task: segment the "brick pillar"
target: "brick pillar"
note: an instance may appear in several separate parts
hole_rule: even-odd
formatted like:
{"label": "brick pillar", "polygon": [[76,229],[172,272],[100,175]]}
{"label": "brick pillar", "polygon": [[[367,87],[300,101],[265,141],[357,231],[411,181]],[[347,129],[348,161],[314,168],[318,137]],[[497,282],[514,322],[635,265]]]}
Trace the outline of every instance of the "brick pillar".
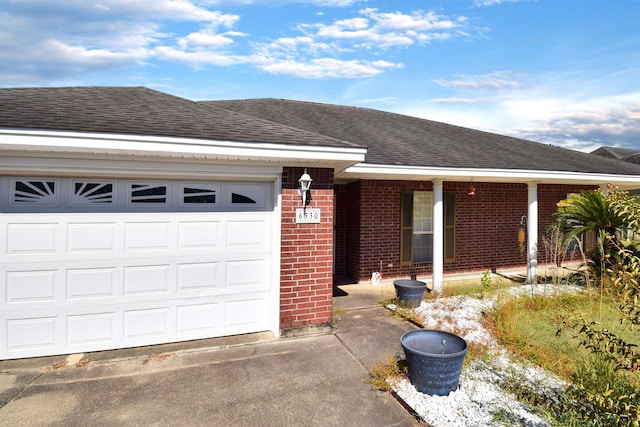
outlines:
{"label": "brick pillar", "polygon": [[283,172],[281,242],[280,324],[281,330],[327,324],[332,321],[333,271],[333,169],[308,169],[308,173],[314,179],[311,191],[312,200],[306,209],[320,209],[321,219],[319,224],[304,224],[296,223],[296,209],[302,208],[302,202],[297,190],[299,177],[303,172],[304,168],[285,168]]}

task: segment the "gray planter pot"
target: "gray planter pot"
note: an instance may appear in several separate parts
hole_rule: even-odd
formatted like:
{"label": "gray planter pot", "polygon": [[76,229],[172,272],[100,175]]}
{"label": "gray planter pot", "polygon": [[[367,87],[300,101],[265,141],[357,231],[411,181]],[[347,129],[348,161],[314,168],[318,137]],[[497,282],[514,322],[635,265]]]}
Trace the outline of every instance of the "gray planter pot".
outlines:
{"label": "gray planter pot", "polygon": [[403,334],[401,338],[401,344],[405,353],[410,381],[418,391],[427,394],[445,396],[458,388],[461,371],[468,347],[466,341],[457,335],[442,331],[434,330],[415,330]]}
{"label": "gray planter pot", "polygon": [[419,306],[423,298],[427,283],[410,279],[400,279],[393,282],[397,297],[401,305],[410,308],[415,308]]}

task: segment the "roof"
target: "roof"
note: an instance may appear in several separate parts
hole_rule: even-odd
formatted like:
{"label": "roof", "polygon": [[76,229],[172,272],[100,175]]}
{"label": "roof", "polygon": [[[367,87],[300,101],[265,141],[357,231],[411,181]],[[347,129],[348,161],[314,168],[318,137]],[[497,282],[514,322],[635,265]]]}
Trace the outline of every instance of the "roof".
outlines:
{"label": "roof", "polygon": [[365,164],[447,168],[463,168],[553,171],[626,175],[640,175],[640,166],[550,145],[393,113],[364,108],[280,99],[249,99],[245,100],[207,101],[201,103],[209,106],[222,108],[332,137],[366,146],[367,150]]}
{"label": "roof", "polygon": [[640,164],[640,150],[615,147],[602,146],[590,153],[595,154],[604,157],[617,159],[636,164]]}
{"label": "roof", "polygon": [[353,143],[268,121],[212,106],[205,106],[196,102],[142,87],[66,87],[62,88],[18,88],[0,89],[0,128],[104,133],[113,134],[159,136],[242,142],[339,147],[357,147]]}
{"label": "roof", "polygon": [[337,180],[371,179],[464,180],[475,177],[497,182],[572,182],[599,185],[609,182],[636,187],[640,184],[640,165],[520,139],[373,109],[280,99],[257,99],[197,102],[142,87],[73,87],[69,88],[18,88],[0,89],[0,142],[4,151],[52,151],[101,155],[115,154],[209,159],[221,162],[245,162],[324,167],[334,167]]}

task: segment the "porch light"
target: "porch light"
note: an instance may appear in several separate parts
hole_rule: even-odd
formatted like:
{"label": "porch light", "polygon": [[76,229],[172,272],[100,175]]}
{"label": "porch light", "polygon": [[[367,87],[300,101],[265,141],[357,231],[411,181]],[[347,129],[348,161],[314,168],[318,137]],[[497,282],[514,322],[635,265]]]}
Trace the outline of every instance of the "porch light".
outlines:
{"label": "porch light", "polygon": [[517,245],[518,253],[521,257],[522,256],[524,255],[526,250],[525,247],[525,228],[527,220],[527,218],[524,214],[521,218],[517,233]]}
{"label": "porch light", "polygon": [[312,199],[310,191],[311,185],[313,180],[307,172],[307,169],[305,168],[304,172],[298,181],[299,183],[299,193],[302,199],[303,204],[303,208],[307,208],[306,207]]}
{"label": "porch light", "polygon": [[468,196],[475,196],[475,188],[473,184],[474,183],[470,183],[468,189]]}

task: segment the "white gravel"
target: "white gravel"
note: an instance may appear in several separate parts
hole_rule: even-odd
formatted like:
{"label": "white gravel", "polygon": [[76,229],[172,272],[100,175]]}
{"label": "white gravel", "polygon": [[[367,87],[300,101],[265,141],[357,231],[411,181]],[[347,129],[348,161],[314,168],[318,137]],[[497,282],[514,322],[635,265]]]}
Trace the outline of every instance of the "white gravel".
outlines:
{"label": "white gravel", "polygon": [[[538,368],[524,366],[513,361],[484,327],[481,321],[483,314],[493,309],[495,299],[466,296],[440,298],[428,302],[424,301],[413,311],[423,319],[422,325],[426,329],[437,329],[455,333],[461,336],[469,343],[475,343],[485,346],[488,350],[488,357],[465,365],[461,374],[460,387],[446,396],[429,395],[418,392],[406,377],[390,381],[394,391],[429,425],[435,427],[489,426],[504,425],[531,426],[547,426],[552,425],[526,405],[520,402],[511,394],[499,387],[499,383],[507,379],[512,379],[551,396],[562,393],[566,383]],[[537,287],[525,286],[509,289],[512,295],[526,295],[570,291],[570,286],[538,285]]]}

